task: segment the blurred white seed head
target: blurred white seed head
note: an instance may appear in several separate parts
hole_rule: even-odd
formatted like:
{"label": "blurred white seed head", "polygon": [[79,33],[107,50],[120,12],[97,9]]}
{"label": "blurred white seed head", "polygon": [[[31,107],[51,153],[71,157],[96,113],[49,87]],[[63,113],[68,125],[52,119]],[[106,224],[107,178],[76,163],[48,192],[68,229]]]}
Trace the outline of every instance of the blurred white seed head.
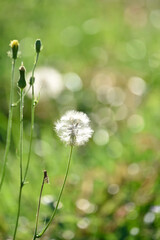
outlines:
{"label": "blurred white seed head", "polygon": [[[40,67],[35,70],[34,78],[35,77],[34,83],[34,87],[35,93],[36,98],[40,97],[41,100],[45,100],[49,98],[54,99],[55,99],[60,95],[64,88],[64,84],[62,79],[62,75],[55,69],[51,67]],[[31,99],[32,95],[32,90],[30,89],[29,93],[28,91],[28,95]],[[31,72],[27,74],[28,83],[30,78],[30,77],[32,74]]]}
{"label": "blurred white seed head", "polygon": [[55,123],[55,127],[57,134],[63,142],[64,142],[68,145],[78,145],[76,146],[84,145],[91,137],[93,133],[93,131],[90,126],[90,120],[86,114],[85,113],[72,110],[73,111],[70,111],[66,112],[66,114],[62,116],[60,120]]}

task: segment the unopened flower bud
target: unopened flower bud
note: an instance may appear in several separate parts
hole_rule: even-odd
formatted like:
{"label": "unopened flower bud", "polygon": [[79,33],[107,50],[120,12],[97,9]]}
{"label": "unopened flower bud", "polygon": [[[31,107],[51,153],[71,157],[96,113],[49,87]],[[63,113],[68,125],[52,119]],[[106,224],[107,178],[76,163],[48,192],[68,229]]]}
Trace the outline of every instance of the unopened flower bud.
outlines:
{"label": "unopened flower bud", "polygon": [[20,77],[18,83],[18,87],[22,89],[24,89],[26,86],[25,74],[26,70],[24,66],[23,67],[23,63],[19,69],[20,75]]}
{"label": "unopened flower bud", "polygon": [[37,53],[40,53],[42,46],[41,40],[39,39],[37,39],[35,43],[35,48]]}
{"label": "unopened flower bud", "polygon": [[10,46],[12,50],[12,57],[13,59],[17,59],[18,50],[19,44],[18,40],[13,40],[12,42],[11,40]]}
{"label": "unopened flower bud", "polygon": [[44,169],[44,183],[49,183],[49,179],[47,173],[46,169],[45,171]]}
{"label": "unopened flower bud", "polygon": [[31,87],[33,85],[35,81],[35,77],[30,77],[29,83]]}

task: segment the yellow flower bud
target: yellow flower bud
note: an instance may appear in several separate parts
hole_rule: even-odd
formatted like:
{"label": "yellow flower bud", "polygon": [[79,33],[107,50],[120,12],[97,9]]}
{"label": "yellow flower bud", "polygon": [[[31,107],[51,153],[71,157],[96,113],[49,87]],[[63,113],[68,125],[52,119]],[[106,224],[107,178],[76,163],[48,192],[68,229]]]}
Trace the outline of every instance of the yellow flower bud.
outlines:
{"label": "yellow flower bud", "polygon": [[10,44],[10,46],[12,49],[12,58],[15,59],[17,58],[17,56],[19,44],[18,40],[12,40]]}
{"label": "yellow flower bud", "polygon": [[11,48],[16,47],[20,46],[19,45],[19,44],[18,40],[12,40],[10,44]]}

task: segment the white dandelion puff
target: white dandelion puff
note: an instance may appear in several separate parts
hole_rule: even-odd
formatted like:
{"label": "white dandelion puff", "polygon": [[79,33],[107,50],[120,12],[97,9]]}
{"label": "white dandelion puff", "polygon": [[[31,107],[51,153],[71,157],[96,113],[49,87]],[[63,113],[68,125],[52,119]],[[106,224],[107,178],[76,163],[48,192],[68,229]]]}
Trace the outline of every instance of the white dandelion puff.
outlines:
{"label": "white dandelion puff", "polygon": [[[64,88],[64,84],[62,79],[62,75],[55,69],[51,67],[40,67],[36,69],[35,74],[35,81],[34,86],[35,94],[36,98],[38,98],[40,94],[40,99],[43,100],[47,100],[45,99],[51,98],[55,99],[63,92]],[[31,98],[32,97],[32,93],[31,89],[30,89],[27,95]],[[27,77],[28,81],[32,73],[28,73]]]}
{"label": "white dandelion puff", "polygon": [[66,112],[66,114],[62,116],[60,120],[56,122],[55,127],[57,134],[63,142],[64,142],[68,145],[72,145],[70,146],[76,145],[78,146],[83,145],[92,137],[93,131],[90,126],[90,120],[86,114],[82,112],[78,112],[73,110],[71,111]]}

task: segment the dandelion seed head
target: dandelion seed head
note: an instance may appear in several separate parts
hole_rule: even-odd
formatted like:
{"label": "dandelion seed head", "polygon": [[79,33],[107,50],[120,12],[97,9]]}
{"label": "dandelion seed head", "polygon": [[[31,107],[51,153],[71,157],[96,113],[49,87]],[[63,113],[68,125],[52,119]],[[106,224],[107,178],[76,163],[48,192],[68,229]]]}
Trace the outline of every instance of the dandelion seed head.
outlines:
{"label": "dandelion seed head", "polygon": [[56,122],[55,127],[57,134],[63,142],[64,142],[68,145],[78,145],[76,146],[84,145],[91,137],[93,133],[93,131],[90,126],[90,121],[88,117],[85,113],[72,110],[73,111],[70,111],[66,112],[66,114],[62,116],[60,120]]}
{"label": "dandelion seed head", "polygon": [[[35,78],[35,80],[30,79],[30,78],[32,74],[31,72],[27,74],[27,82],[31,82],[30,83],[32,86],[32,80],[34,83],[35,96],[38,98],[40,94],[40,99],[43,101],[47,100],[49,98],[57,99],[57,98],[62,92],[64,88],[64,83],[63,83],[61,74],[55,69],[51,67],[38,67],[40,68],[36,68],[34,76]],[[28,95],[31,99],[32,96],[32,93],[31,88],[29,92],[28,91]]]}

